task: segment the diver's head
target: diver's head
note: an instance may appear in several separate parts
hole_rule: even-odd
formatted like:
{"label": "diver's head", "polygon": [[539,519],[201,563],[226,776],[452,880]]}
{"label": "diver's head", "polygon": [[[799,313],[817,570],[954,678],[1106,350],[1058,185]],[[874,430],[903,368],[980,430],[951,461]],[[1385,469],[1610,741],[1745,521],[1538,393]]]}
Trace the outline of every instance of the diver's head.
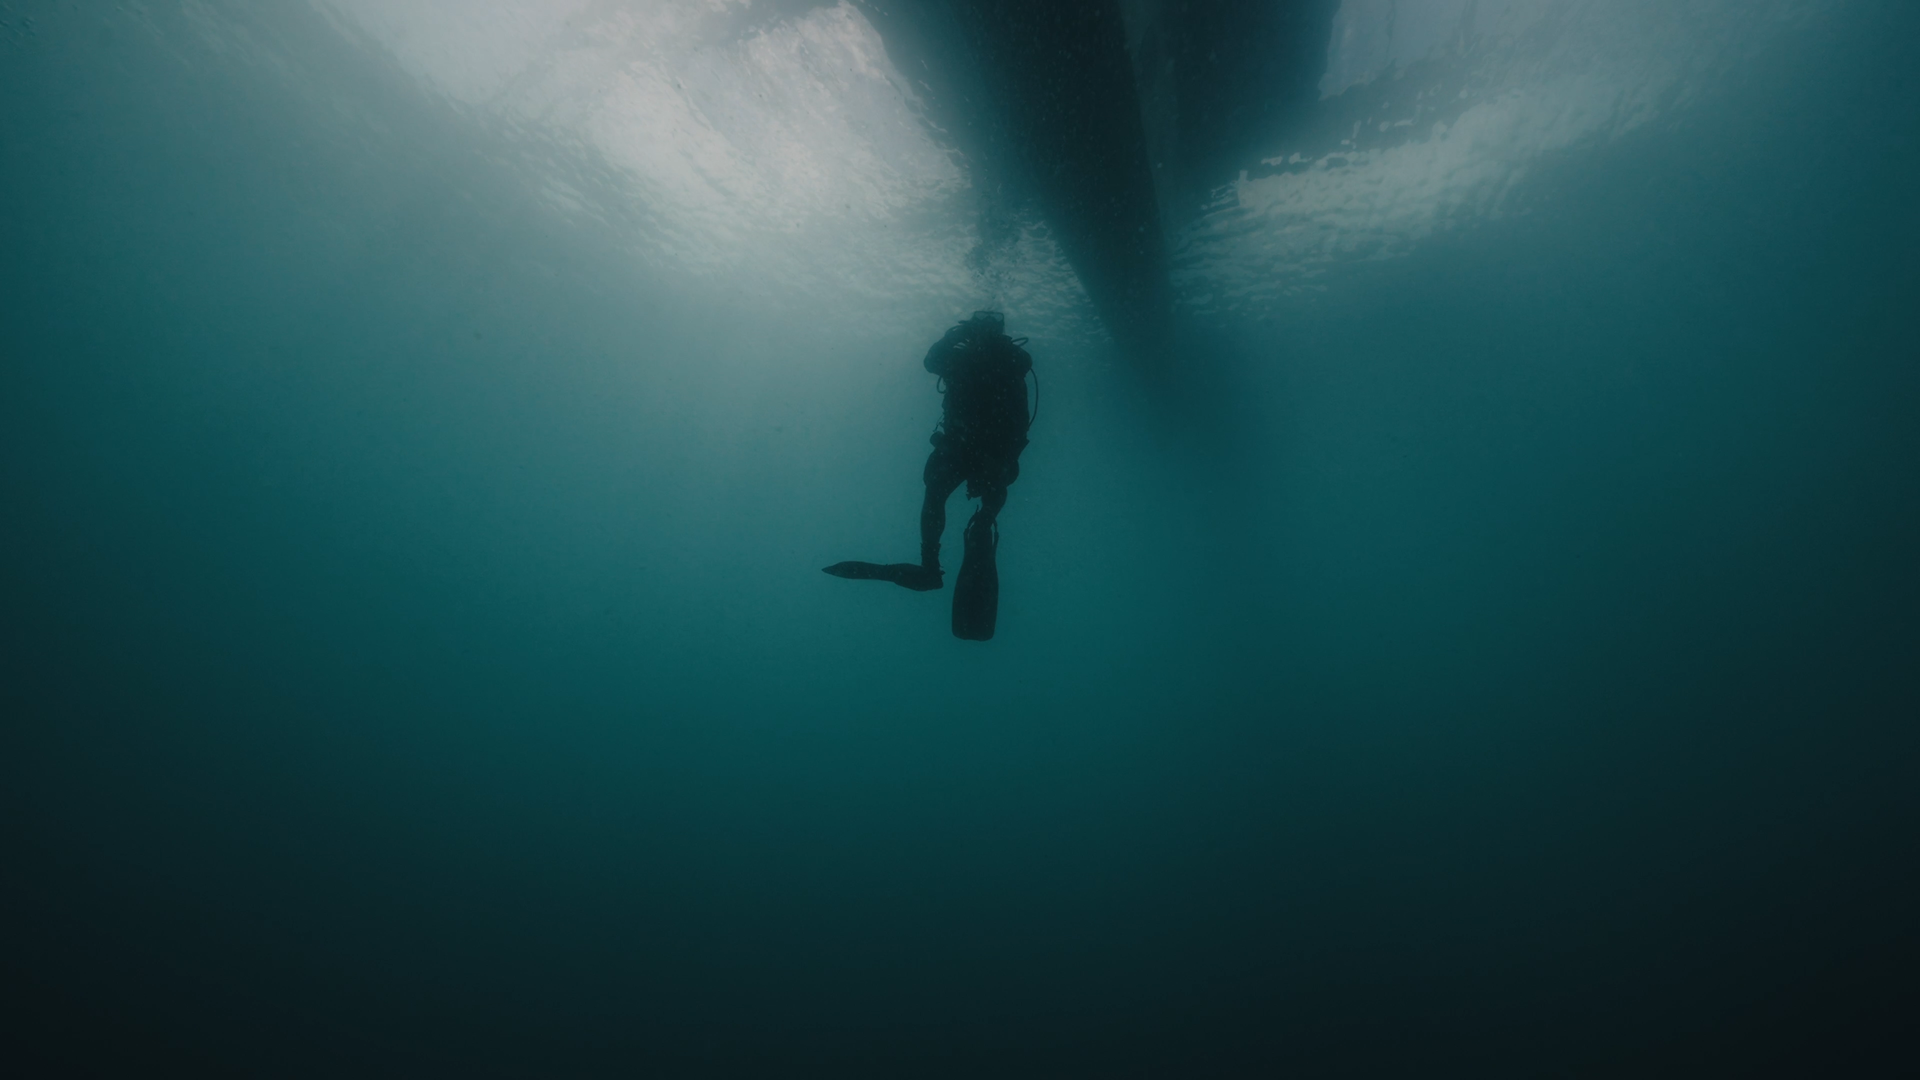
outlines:
{"label": "diver's head", "polygon": [[975,310],[966,324],[973,334],[980,336],[996,336],[1004,333],[1004,317],[1002,313],[990,310]]}

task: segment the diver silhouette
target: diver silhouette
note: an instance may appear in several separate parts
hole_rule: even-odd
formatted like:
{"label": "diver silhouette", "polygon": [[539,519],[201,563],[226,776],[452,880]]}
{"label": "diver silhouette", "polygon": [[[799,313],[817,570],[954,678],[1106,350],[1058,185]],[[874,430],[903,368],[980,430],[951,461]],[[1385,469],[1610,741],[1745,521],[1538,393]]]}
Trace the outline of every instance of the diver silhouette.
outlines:
{"label": "diver silhouette", "polygon": [[982,502],[965,528],[962,564],[955,585],[951,627],[956,638],[985,641],[993,636],[997,616],[998,578],[995,560],[998,540],[997,518],[1007,499],[1007,489],[1019,476],[1018,460],[1037,412],[1029,414],[1026,382],[1033,361],[1023,347],[1027,339],[1006,336],[1002,314],[977,310],[969,319],[952,327],[927,353],[923,366],[938,377],[943,399],[943,417],[930,438],[933,448],[924,468],[925,497],[921,511],[921,562],[885,564],[847,561],[824,568],[825,573],[843,578],[885,580],[919,592],[941,589],[944,575],[938,560],[948,498],[963,481],[969,498]]}

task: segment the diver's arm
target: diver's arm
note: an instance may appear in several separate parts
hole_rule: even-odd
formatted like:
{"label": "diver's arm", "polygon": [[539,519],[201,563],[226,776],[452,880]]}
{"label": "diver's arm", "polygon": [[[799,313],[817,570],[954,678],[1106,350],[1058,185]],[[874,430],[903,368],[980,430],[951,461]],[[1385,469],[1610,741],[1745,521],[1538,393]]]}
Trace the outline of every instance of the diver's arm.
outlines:
{"label": "diver's arm", "polygon": [[925,369],[937,375],[946,376],[950,374],[957,347],[966,337],[968,329],[964,323],[952,328],[936,343],[930,348],[923,362]]}

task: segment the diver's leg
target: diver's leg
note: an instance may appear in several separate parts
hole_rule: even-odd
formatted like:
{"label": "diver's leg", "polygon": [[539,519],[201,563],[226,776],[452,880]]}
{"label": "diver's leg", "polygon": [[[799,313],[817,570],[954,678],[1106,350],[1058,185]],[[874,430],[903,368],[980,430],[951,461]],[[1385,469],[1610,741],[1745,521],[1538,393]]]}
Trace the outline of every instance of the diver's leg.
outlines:
{"label": "diver's leg", "polygon": [[983,488],[980,493],[981,505],[969,520],[964,535],[964,561],[984,560],[985,567],[992,568],[997,547],[997,517],[1007,499],[1007,488],[995,486]]}
{"label": "diver's leg", "polygon": [[965,530],[963,561],[956,582],[952,619],[953,634],[963,639],[984,641],[992,638],[997,620],[998,579],[995,552],[997,545],[997,515],[1006,502],[1006,490],[1002,485],[978,487],[982,505],[969,521]]}
{"label": "diver's leg", "polygon": [[920,519],[922,565],[930,570],[939,571],[938,555],[946,518],[946,502],[964,479],[964,475],[956,466],[953,454],[940,444],[930,455],[923,473],[925,492]]}
{"label": "diver's leg", "polygon": [[1005,487],[996,486],[984,488],[981,493],[981,506],[972,517],[974,521],[984,520],[989,526],[996,521],[998,513],[1005,505],[1008,495]]}
{"label": "diver's leg", "polygon": [[980,498],[980,506],[968,523],[966,535],[970,550],[977,529],[987,536],[997,537],[997,517],[1007,501],[1008,494],[1007,485],[1018,476],[1017,458],[1009,458],[997,463],[987,474],[975,476],[969,486],[969,495]]}

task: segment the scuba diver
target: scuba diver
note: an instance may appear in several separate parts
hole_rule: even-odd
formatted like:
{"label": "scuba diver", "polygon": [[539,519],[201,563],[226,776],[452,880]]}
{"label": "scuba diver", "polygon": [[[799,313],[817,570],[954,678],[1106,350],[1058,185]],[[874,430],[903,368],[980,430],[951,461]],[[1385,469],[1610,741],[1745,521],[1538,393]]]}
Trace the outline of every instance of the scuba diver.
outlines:
{"label": "scuba diver", "polygon": [[1033,367],[1023,339],[1008,338],[1000,312],[980,311],[953,327],[927,352],[923,366],[938,377],[943,399],[943,417],[930,438],[933,448],[924,468],[925,496],[921,512],[921,562],[884,564],[848,561],[824,568],[825,573],[843,578],[885,580],[919,592],[941,589],[944,575],[938,559],[948,497],[965,481],[968,497],[982,503],[965,528],[963,558],[955,586],[951,628],[957,638],[985,641],[993,636],[997,612],[997,516],[1007,500],[1007,488],[1019,477],[1018,457],[1028,443],[1027,433],[1037,415],[1038,381],[1035,375],[1035,413],[1029,415],[1026,380]]}

